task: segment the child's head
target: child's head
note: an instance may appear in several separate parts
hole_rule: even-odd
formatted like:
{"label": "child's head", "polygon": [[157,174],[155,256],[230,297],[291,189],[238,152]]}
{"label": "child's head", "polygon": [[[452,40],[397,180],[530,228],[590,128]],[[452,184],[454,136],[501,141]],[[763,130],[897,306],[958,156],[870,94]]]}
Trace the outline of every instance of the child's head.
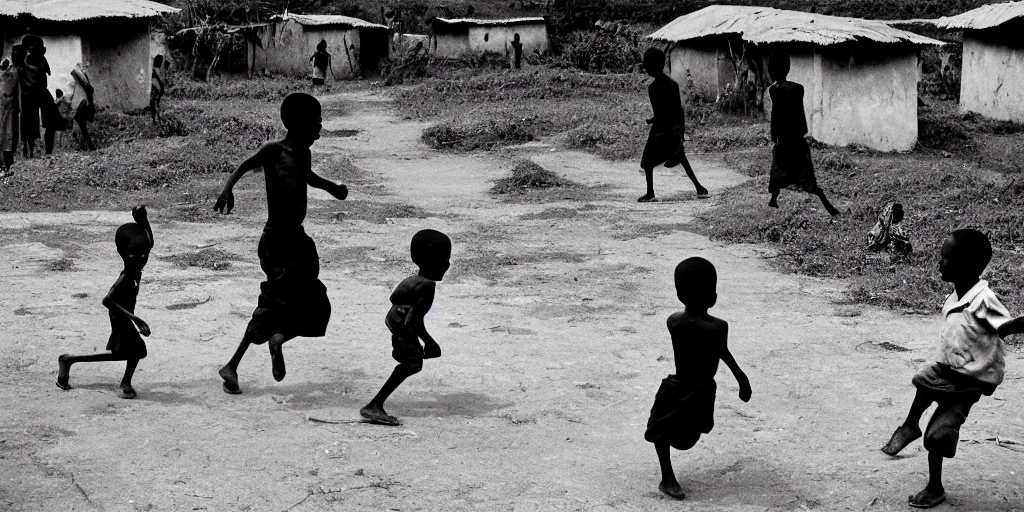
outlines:
{"label": "child's head", "polygon": [[674,278],[677,295],[680,301],[689,308],[698,309],[708,309],[714,306],[717,300],[716,286],[717,282],[717,274],[714,265],[704,258],[696,257],[690,257],[678,264],[674,273]]}
{"label": "child's head", "polygon": [[306,93],[291,93],[285,97],[281,105],[281,118],[283,123],[288,131],[290,137],[298,141],[311,144],[320,137],[320,131],[322,127],[321,106],[318,100]]}
{"label": "child's head", "polygon": [[987,236],[979,231],[971,229],[959,229],[951,233],[945,241],[941,249],[940,267],[939,268],[941,277],[944,281],[954,283],[979,279],[992,257],[992,248]]}
{"label": "child's head", "polygon": [[164,57],[160,54],[159,54],[154,57],[153,62],[153,68],[158,69],[163,67],[164,61]]}
{"label": "child's head", "polygon": [[119,227],[115,234],[115,243],[118,253],[122,258],[126,270],[140,271],[144,268],[148,261],[149,253],[152,247],[152,243],[147,232],[143,227],[136,223],[128,223]]}
{"label": "child's head", "polygon": [[326,51],[327,47],[327,41],[322,39],[317,45],[316,47],[317,51],[321,52]]}
{"label": "child's head", "polygon": [[29,54],[42,54],[45,50],[42,38],[38,36],[30,34],[28,34],[22,37],[22,44],[26,49]]}
{"label": "child's head", "polygon": [[790,70],[790,57],[785,52],[775,52],[769,56],[767,66],[769,77],[772,81],[782,81],[786,79]]}
{"label": "child's head", "polygon": [[520,35],[517,33],[515,33],[513,39],[514,42],[520,42]]}
{"label": "child's head", "polygon": [[656,76],[664,72],[665,61],[666,59],[664,52],[657,48],[651,47],[646,50],[644,54],[642,63],[643,67],[648,74],[652,76]]}
{"label": "child's head", "polygon": [[450,267],[450,260],[452,248],[452,243],[449,237],[443,233],[429,228],[418,232],[413,236],[411,244],[411,257],[413,261],[420,269],[420,275],[439,282]]}

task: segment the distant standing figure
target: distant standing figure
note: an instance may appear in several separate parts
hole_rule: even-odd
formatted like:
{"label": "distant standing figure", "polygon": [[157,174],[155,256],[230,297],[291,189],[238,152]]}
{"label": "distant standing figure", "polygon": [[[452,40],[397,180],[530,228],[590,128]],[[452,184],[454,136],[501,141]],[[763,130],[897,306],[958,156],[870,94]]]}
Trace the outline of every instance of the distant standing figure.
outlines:
{"label": "distant standing figure", "polygon": [[32,78],[26,65],[27,51],[24,44],[17,44],[12,46],[12,65],[16,69],[19,79],[20,98],[19,133],[23,148],[23,158],[34,158],[35,142],[40,138],[39,108],[35,98],[29,89],[32,85]]}
{"label": "distant standing figure", "polygon": [[64,128],[64,122],[57,111],[54,99],[47,87],[47,78],[52,72],[45,56],[46,50],[43,41],[39,36],[27,35],[23,39],[23,44],[27,48],[26,67],[29,85],[28,89],[34,100],[33,108],[38,110],[38,118],[36,122],[40,120],[44,131],[44,150],[47,155],[52,153],[56,131]]}
{"label": "distant standing figure", "polygon": [[520,40],[520,35],[516,33],[511,44],[513,48],[514,58],[514,69],[521,69],[521,64],[523,52],[523,45]]}
{"label": "distant standing figure", "polygon": [[645,174],[647,186],[646,194],[639,198],[638,202],[656,201],[653,184],[653,168],[664,163],[665,167],[670,168],[682,163],[687,175],[695,186],[698,197],[706,197],[709,193],[698,181],[685,155],[684,144],[685,119],[678,86],[669,76],[664,73],[665,55],[660,49],[650,48],[644,54],[643,65],[647,73],[654,78],[648,89],[654,116],[646,121],[651,125],[649,136],[642,155],[641,166]]}
{"label": "distant standing figure", "polygon": [[57,100],[57,109],[62,118],[65,129],[72,129],[74,125],[78,125],[81,136],[82,149],[89,151],[94,149],[87,123],[92,122],[95,117],[94,90],[90,80],[80,62],[72,71],[69,92]]}
{"label": "distant standing figure", "polygon": [[8,58],[0,62],[0,151],[2,151],[2,161],[0,161],[0,176],[9,172],[14,162],[14,155],[17,149],[19,132],[20,86],[17,70]]}
{"label": "distant standing figure", "polygon": [[309,58],[313,65],[313,72],[312,85],[324,85],[326,78],[328,69],[331,68],[331,55],[327,51],[327,42],[321,39],[316,48],[316,52]]}
{"label": "distant standing figure", "polygon": [[782,188],[792,188],[816,195],[830,215],[835,216],[840,213],[828,200],[824,192],[817,184],[808,144],[804,137],[808,131],[803,103],[804,89],[802,85],[786,80],[790,69],[790,58],[786,53],[777,52],[770,56],[768,62],[769,78],[774,82],[767,88],[772,103],[771,112],[771,137],[774,145],[770,174],[769,189],[771,196],[768,206],[778,208],[777,198]]}
{"label": "distant standing figure", "polygon": [[150,107],[152,119],[154,123],[158,121],[160,117],[160,102],[165,91],[166,83],[166,78],[165,61],[163,56],[158,54],[154,57],[152,74],[151,79]]}
{"label": "distant standing figure", "polygon": [[676,369],[676,373],[665,378],[657,392],[644,438],[655,445],[662,472],[662,480],[658,488],[668,496],[682,500],[685,495],[674,474],[671,462],[670,447],[685,451],[693,447],[702,435],[712,431],[716,388],[715,376],[720,361],[725,362],[739,383],[739,399],[748,402],[752,393],[748,378],[740,368],[728,348],[728,323],[707,313],[715,305],[717,298],[716,288],[717,276],[715,266],[703,258],[691,257],[681,262],[675,269],[674,280],[678,298],[685,306],[684,311],[673,313],[666,322],[671,337]]}

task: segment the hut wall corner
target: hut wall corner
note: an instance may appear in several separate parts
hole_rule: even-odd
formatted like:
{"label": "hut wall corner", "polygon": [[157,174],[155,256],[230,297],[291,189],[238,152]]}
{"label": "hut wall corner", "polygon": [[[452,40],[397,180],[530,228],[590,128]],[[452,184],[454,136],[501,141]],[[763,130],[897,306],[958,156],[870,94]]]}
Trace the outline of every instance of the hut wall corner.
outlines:
{"label": "hut wall corner", "polygon": [[1024,122],[1024,44],[1013,46],[997,41],[986,40],[968,32],[964,34],[961,80],[961,109],[973,112],[995,119]]}

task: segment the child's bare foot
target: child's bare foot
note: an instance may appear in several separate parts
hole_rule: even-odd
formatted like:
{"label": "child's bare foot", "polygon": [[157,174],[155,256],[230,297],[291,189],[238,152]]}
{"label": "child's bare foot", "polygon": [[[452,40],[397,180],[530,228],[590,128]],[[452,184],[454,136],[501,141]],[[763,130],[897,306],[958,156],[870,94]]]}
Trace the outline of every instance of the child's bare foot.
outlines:
{"label": "child's bare foot", "polygon": [[368,423],[391,426],[397,426],[401,425],[401,421],[397,418],[386,413],[382,407],[378,406],[370,406],[368,405],[360,410],[360,416]]}
{"label": "child's bare foot", "polygon": [[943,503],[946,499],[946,495],[942,487],[934,488],[930,485],[915,495],[908,497],[908,504],[914,508],[931,508]]}
{"label": "child's bare foot", "polygon": [[224,381],[222,387],[225,392],[229,394],[241,394],[242,392],[238,385],[238,380],[236,371],[228,366],[225,366],[218,372]]}
{"label": "child's bare foot", "polygon": [[680,500],[685,499],[685,494],[678,482],[672,482],[668,483],[662,482],[659,485],[659,490],[665,494],[675,499]]}
{"label": "child's bare foot", "polygon": [[696,193],[698,198],[705,198],[709,197],[709,191],[702,187],[697,189]]}
{"label": "child's bare foot", "polygon": [[118,392],[117,397],[124,399],[133,399],[137,398],[137,394],[131,385],[121,385]]}
{"label": "child's bare foot", "polygon": [[777,208],[779,207],[776,199],[771,199],[768,204],[768,206],[773,208]]}
{"label": "child's bare foot", "polygon": [[272,362],[272,371],[274,379],[278,382],[282,381],[285,377],[286,371],[282,348],[283,343],[279,342],[275,342],[278,340],[271,339],[268,344]]}
{"label": "child's bare foot", "polygon": [[425,344],[424,349],[424,359],[437,358],[441,356],[441,347],[437,344]]}
{"label": "child's bare foot", "polygon": [[922,433],[918,427],[910,427],[906,425],[902,425],[896,429],[889,441],[882,449],[883,453],[891,456],[895,456],[913,441],[921,437]]}
{"label": "child's bare foot", "polygon": [[58,357],[58,364],[59,366],[58,375],[56,379],[56,386],[65,391],[73,389],[69,384],[70,363],[67,362],[68,354],[64,354]]}
{"label": "child's bare foot", "polygon": [[646,194],[637,199],[637,202],[652,202],[656,201],[654,194]]}

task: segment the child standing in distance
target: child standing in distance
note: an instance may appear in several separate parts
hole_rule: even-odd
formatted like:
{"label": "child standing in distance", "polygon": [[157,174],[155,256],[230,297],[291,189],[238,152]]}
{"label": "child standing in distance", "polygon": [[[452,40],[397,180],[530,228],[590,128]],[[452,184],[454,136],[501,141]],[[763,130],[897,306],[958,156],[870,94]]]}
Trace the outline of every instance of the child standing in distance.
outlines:
{"label": "child standing in distance", "polygon": [[20,86],[17,71],[9,59],[3,59],[0,63],[0,152],[2,152],[2,160],[0,160],[0,177],[9,172],[14,162],[14,155],[17,150],[19,133],[20,91]]}
{"label": "child standing in distance", "polygon": [[316,52],[309,58],[313,65],[313,72],[312,85],[324,85],[327,74],[327,70],[331,65],[331,55],[327,51],[327,42],[321,39],[316,48]]}
{"label": "child standing in distance", "polygon": [[523,45],[521,42],[519,33],[515,33],[511,45],[513,49],[513,53],[514,59],[513,63],[514,65],[514,69],[521,69],[521,65],[523,52]]}
{"label": "child standing in distance", "polygon": [[654,80],[647,88],[654,116],[646,121],[651,127],[641,160],[641,167],[646,176],[647,192],[638,199],[638,203],[656,201],[653,184],[653,168],[663,163],[667,169],[681,164],[695,187],[698,197],[706,197],[709,193],[698,181],[686,157],[684,150],[684,139],[685,119],[678,85],[664,72],[665,54],[660,49],[648,48],[643,56],[643,67]]}
{"label": "child standing in distance", "polygon": [[[424,318],[432,307],[437,281],[441,281],[449,268],[452,245],[448,236],[438,231],[428,229],[417,232],[411,241],[411,258],[419,268],[418,273],[403,280],[396,288],[390,298],[392,305],[385,319],[385,323],[392,335],[392,356],[398,363],[391,375],[374,398],[359,413],[367,422],[384,425],[401,425],[400,420],[384,411],[384,402],[406,378],[419,372],[425,359],[441,357],[441,348],[425,329]],[[422,337],[424,345],[419,344]]]}
{"label": "child standing in distance", "polygon": [[150,336],[149,325],[134,313],[142,273],[153,245],[153,236],[145,207],[140,206],[133,209],[132,215],[136,222],[122,225],[116,231],[115,244],[124,264],[124,269],[103,300],[103,304],[108,310],[112,329],[105,352],[86,355],[61,355],[58,359],[58,375],[55,384],[61,389],[70,391],[69,376],[71,366],[78,362],[126,361],[126,369],[119,387],[119,398],[132,399],[137,397],[131,381],[139,361],[147,356],[147,347],[140,336]]}
{"label": "child standing in distance", "polygon": [[239,346],[229,362],[219,371],[225,393],[239,394],[237,367],[250,344],[268,343],[275,381],[282,381],[286,373],[282,344],[296,337],[320,337],[325,335],[331,308],[325,287],[319,279],[319,259],[314,242],[304,231],[302,224],[307,212],[307,186],[318,188],[343,201],[347,196],[347,186],[323,178],[312,171],[310,146],[319,138],[322,122],[320,103],[312,96],[302,93],[291,93],[282,101],[281,118],[287,130],[284,140],[267,143],[241,164],[229,178],[213,209],[229,214],[234,206],[232,188],[248,171],[263,167],[267,191],[268,219],[258,246],[260,265],[266,275],[256,307]]}
{"label": "child standing in distance", "polygon": [[160,102],[165,91],[166,81],[166,71],[164,65],[164,57],[158,53],[153,59],[151,79],[150,107],[152,120],[155,124],[160,118]]}
{"label": "child standing in distance", "polygon": [[708,311],[717,301],[716,285],[717,277],[715,267],[704,258],[692,257],[681,262],[675,269],[674,278],[678,298],[686,306],[683,311],[674,313],[668,318],[667,325],[671,336],[676,367],[676,373],[665,378],[658,390],[644,438],[655,445],[662,472],[662,480],[658,488],[665,494],[676,499],[684,499],[685,495],[674,474],[669,447],[687,451],[694,446],[702,434],[712,431],[716,383],[714,379],[720,361],[724,361],[740,385],[739,396],[746,403],[752,394],[748,378],[740,368],[727,346],[728,322],[709,315]]}
{"label": "child standing in distance", "polygon": [[769,57],[767,66],[769,77],[773,82],[767,89],[772,102],[771,121],[771,137],[774,145],[769,185],[771,196],[768,206],[778,208],[777,198],[782,188],[792,187],[818,196],[828,213],[834,217],[840,213],[829,201],[824,192],[817,184],[808,144],[804,137],[808,131],[803,103],[804,90],[802,85],[786,80],[790,69],[790,58],[786,53],[776,52]]}
{"label": "child standing in distance", "polygon": [[912,380],[917,391],[906,420],[894,433],[882,451],[892,457],[922,435],[919,425],[923,413],[934,401],[937,405],[924,434],[924,447],[928,451],[929,481],[923,490],[909,497],[909,505],[916,508],[931,508],[945,501],[946,495],[941,480],[943,458],[954,458],[959,440],[959,432],[973,405],[983,395],[990,396],[1003,379],[1005,364],[1002,337],[1024,332],[1024,317],[1011,320],[1010,314],[980,276],[991,259],[992,249],[987,236],[975,230],[963,229],[953,232],[942,245],[939,270],[942,280],[953,284],[955,291],[948,296],[942,309],[945,321],[940,337],[935,362],[921,370]]}

